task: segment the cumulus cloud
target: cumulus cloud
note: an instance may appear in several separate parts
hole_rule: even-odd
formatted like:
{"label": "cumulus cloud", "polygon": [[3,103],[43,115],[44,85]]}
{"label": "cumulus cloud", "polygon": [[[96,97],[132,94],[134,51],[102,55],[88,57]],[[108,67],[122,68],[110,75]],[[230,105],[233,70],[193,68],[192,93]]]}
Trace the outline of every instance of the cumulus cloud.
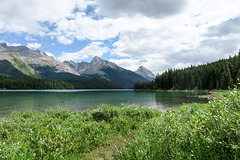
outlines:
{"label": "cumulus cloud", "polygon": [[96,56],[100,57],[105,53],[109,51],[109,48],[102,46],[104,44],[101,42],[93,42],[81,50],[77,52],[67,53],[62,53],[61,56],[60,56],[56,58],[60,61],[69,60],[79,61],[89,58],[91,55],[92,57]]}
{"label": "cumulus cloud", "polygon": [[[74,19],[71,20],[63,19],[57,22],[56,25],[57,26],[55,31],[49,33],[49,35],[56,37],[60,43],[66,44],[70,44],[73,40],[83,40],[87,39],[94,40],[105,40],[113,37],[117,35],[119,31],[118,28],[112,19],[107,19],[95,20],[85,16],[85,15],[81,13],[77,13],[74,18]],[[68,39],[68,41],[65,40]]]}
{"label": "cumulus cloud", "polygon": [[[152,70],[155,74],[160,73],[169,68],[177,68],[187,66],[191,64],[200,64],[214,61],[237,53],[240,46],[239,36],[240,32],[239,26],[240,22],[239,13],[240,3],[235,0],[213,0],[209,1],[195,0],[133,0],[129,1],[125,0],[52,0],[45,1],[39,0],[2,0],[0,7],[0,33],[10,33],[15,32],[22,33],[26,33],[30,35],[49,36],[53,41],[56,40],[60,43],[69,46],[76,41],[88,40],[90,44],[86,46],[80,51],[71,53],[67,52],[63,52],[57,59],[62,61],[68,59],[79,61],[94,56],[101,56],[105,53],[109,52],[113,55],[119,56],[119,60],[111,59],[111,61],[115,62],[121,66],[130,69],[135,70],[142,65]],[[114,38],[115,44],[103,44],[104,41]],[[28,44],[38,49],[39,43],[32,43]],[[26,37],[26,41],[35,41],[33,39]]]}
{"label": "cumulus cloud", "polygon": [[[128,18],[123,17],[115,19],[109,18],[105,18],[97,20],[91,18],[86,16],[85,14],[80,13],[76,13],[74,19],[69,20],[65,19],[63,19],[59,21],[55,24],[56,26],[56,30],[52,32],[49,33],[50,36],[57,37],[58,41],[61,43],[65,44],[65,41],[62,41],[62,38],[72,40],[83,40],[87,39],[92,40],[105,40],[113,38],[117,36],[121,33],[126,31],[130,32],[134,32],[139,29],[143,28],[150,29],[154,29],[159,28],[160,22],[159,20],[153,19],[146,17],[136,16],[134,19]],[[68,42],[71,43],[71,41]]]}
{"label": "cumulus cloud", "polygon": [[[170,64],[164,59],[155,59],[150,57],[146,57],[144,58],[134,59],[130,58],[118,59],[110,59],[109,61],[113,62],[120,66],[129,70],[135,71],[141,66],[143,66],[149,69],[156,75],[166,70],[166,68],[169,68]],[[185,63],[184,67],[186,65]],[[175,67],[176,69],[176,66]]]}
{"label": "cumulus cloud", "polygon": [[[129,59],[118,60],[112,61],[123,67],[134,70],[141,65],[145,66],[151,69],[154,74],[161,73],[169,68],[180,68],[187,67],[191,65],[196,65],[205,64],[211,62],[216,61],[222,58],[228,58],[229,55],[233,55],[238,53],[240,46],[239,34],[233,35],[231,34],[220,39],[216,38],[211,38],[202,36],[196,33],[201,32],[201,28],[194,28],[187,26],[184,28],[173,31],[175,29],[169,28],[172,32],[159,29],[160,30],[155,30],[147,31],[141,29],[135,32],[123,32],[120,36],[118,41],[114,43],[115,49],[112,50],[112,53],[121,57],[129,57]],[[131,61],[132,58],[137,60]]]}
{"label": "cumulus cloud", "polygon": [[33,49],[37,49],[41,47],[41,44],[34,42],[36,43],[27,43],[27,47]]}
{"label": "cumulus cloud", "polygon": [[74,41],[70,39],[63,35],[59,35],[61,36],[57,36],[57,38],[58,42],[59,42],[66,45],[69,44],[70,44]]}
{"label": "cumulus cloud", "polygon": [[140,59],[111,59],[108,61],[115,63],[120,66],[124,67],[126,69],[134,71],[137,70],[137,69],[139,66]]}
{"label": "cumulus cloud", "polygon": [[53,57],[55,59],[56,58],[54,54],[53,56],[53,54],[49,52],[45,52],[47,55]]}
{"label": "cumulus cloud", "polygon": [[129,16],[133,16],[137,14],[140,14],[148,17],[159,18],[160,18],[178,13],[182,10],[186,3],[186,0],[130,0],[132,1],[126,0],[110,0],[112,1],[106,0],[99,0],[100,6],[101,4],[103,14],[110,17]]}
{"label": "cumulus cloud", "polygon": [[[129,57],[129,60],[115,60],[116,63],[124,67],[140,64],[139,65],[147,66],[155,73],[161,73],[169,68],[180,68],[195,65],[203,64],[215,61],[224,58],[228,58],[229,55],[237,54],[240,42],[238,39],[240,33],[238,25],[239,17],[238,7],[240,7],[240,3],[233,5],[233,3],[222,1],[220,3],[215,0],[212,1],[214,2],[193,0],[188,2],[188,8],[182,13],[173,17],[156,20],[150,19],[149,23],[141,23],[146,25],[138,28],[138,27],[134,30],[122,30],[118,41],[114,45],[115,49],[112,50],[112,54],[115,54],[121,57]],[[213,35],[223,36],[220,39],[214,38]],[[148,62],[144,63],[139,60],[147,59]],[[137,58],[137,61],[130,61],[131,58]],[[151,29],[148,24],[155,27]],[[214,3],[217,4],[213,9]]]}
{"label": "cumulus cloud", "polygon": [[[183,50],[189,50],[197,46],[201,39],[193,33],[199,32],[200,28],[190,27],[192,26],[187,26],[176,28],[172,25],[168,26],[168,30],[164,26],[164,21],[156,21],[154,26],[159,26],[154,29],[140,28],[133,32],[128,31],[122,32],[120,36],[118,41],[113,44],[114,48],[111,53],[123,57],[127,57],[137,59],[139,59],[137,63],[134,63],[139,66],[142,65],[151,69],[155,74],[160,73],[168,68],[174,68],[176,64],[170,63],[175,59],[178,64],[182,59],[178,59],[173,55]],[[132,66],[133,62],[125,60],[123,64],[122,61],[115,61],[119,64],[125,67],[128,66]],[[190,32],[194,34],[186,34]],[[177,23],[177,21],[170,23]]]}
{"label": "cumulus cloud", "polygon": [[23,0],[25,1],[19,0],[2,0],[0,7],[0,30],[4,31],[19,32],[26,32],[32,34],[37,34],[41,31],[47,32],[47,27],[42,25],[43,22],[47,22],[51,24],[54,23],[63,18],[71,17],[73,11],[76,6],[81,9],[85,9],[87,6],[87,2],[84,0],[47,0],[49,1],[43,0]]}
{"label": "cumulus cloud", "polygon": [[237,17],[233,18],[232,18],[219,24],[219,25],[209,27],[207,36],[222,36],[230,34],[239,34],[240,32],[240,16]]}

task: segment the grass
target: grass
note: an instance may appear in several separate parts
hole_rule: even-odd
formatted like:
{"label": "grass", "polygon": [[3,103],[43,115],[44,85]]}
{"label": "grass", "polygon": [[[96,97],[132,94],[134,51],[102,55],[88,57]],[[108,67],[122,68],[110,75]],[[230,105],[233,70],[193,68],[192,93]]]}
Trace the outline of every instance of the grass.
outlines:
{"label": "grass", "polygon": [[134,132],[137,129],[145,122],[154,117],[159,116],[161,112],[144,107],[127,107],[129,106],[116,107],[105,105],[103,105],[97,109],[95,109],[84,111],[76,111],[74,112],[66,110],[47,110],[46,113],[36,112],[38,111],[21,113],[17,112],[13,112],[11,117],[5,117],[0,119],[0,159],[73,159],[84,158],[87,153],[94,152],[94,150],[103,146],[109,146],[118,139],[119,140]]}
{"label": "grass", "polygon": [[114,156],[117,159],[140,159],[138,160],[146,159],[150,160],[163,159],[240,159],[240,96],[238,88],[233,90],[223,94],[225,95],[220,99],[215,99],[207,104],[186,104],[175,110],[170,109],[160,117],[154,118],[148,122],[142,131],[138,133],[134,139],[127,142],[124,148],[120,152],[116,152]]}
{"label": "grass", "polygon": [[26,113],[13,112],[11,117],[5,117],[0,119],[0,159],[115,159],[136,160],[181,159],[240,159],[240,96],[239,89],[236,88],[232,90],[224,93],[221,99],[214,99],[207,104],[185,104],[177,109],[170,109],[163,114],[159,111],[143,107],[130,107],[126,106],[118,107],[103,105],[96,109],[84,111],[52,110],[47,110],[46,113],[36,112],[24,112]]}

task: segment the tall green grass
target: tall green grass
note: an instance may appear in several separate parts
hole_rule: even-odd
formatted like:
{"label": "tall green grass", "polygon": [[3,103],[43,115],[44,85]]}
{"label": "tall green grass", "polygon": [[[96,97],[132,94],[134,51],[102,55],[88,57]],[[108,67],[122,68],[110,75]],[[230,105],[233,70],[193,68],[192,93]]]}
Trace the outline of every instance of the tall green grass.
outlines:
{"label": "tall green grass", "polygon": [[124,159],[129,160],[133,159],[144,160],[173,159],[214,159],[240,159],[240,96],[239,89],[235,89],[227,93],[220,99],[216,99],[206,104],[186,104],[175,110],[170,109],[164,114],[161,117],[155,118],[148,122],[144,128],[133,140],[129,141],[123,149],[119,152],[115,153],[115,159]]}
{"label": "tall green grass", "polygon": [[13,112],[11,117],[5,117],[0,119],[0,159],[63,159],[72,155],[76,158],[84,157],[85,153],[88,153],[93,150],[102,145],[107,145],[117,137],[129,134],[136,129],[147,120],[160,115],[161,112],[144,107],[130,107],[126,106],[116,107],[105,105],[103,105],[97,109],[95,109],[84,111],[76,111],[74,112],[66,110],[47,110],[46,113],[36,112],[38,111],[21,113],[17,112]]}
{"label": "tall green grass", "polygon": [[216,99],[206,104],[186,104],[176,110],[170,109],[165,113],[161,115],[160,111],[150,109],[146,107],[130,107],[126,106],[118,107],[103,105],[97,109],[93,109],[85,111],[52,110],[48,110],[44,113],[35,111],[22,113],[17,112],[13,112],[11,117],[5,117],[0,119],[0,159],[59,159],[84,158],[86,154],[102,146],[113,145],[114,139],[124,137],[128,137],[131,133],[135,133],[133,138],[125,138],[126,143],[124,147],[120,147],[112,156],[116,159],[124,159],[128,160],[135,159],[139,160],[178,159],[240,159],[240,96],[239,89],[235,89],[225,93],[221,99]]}

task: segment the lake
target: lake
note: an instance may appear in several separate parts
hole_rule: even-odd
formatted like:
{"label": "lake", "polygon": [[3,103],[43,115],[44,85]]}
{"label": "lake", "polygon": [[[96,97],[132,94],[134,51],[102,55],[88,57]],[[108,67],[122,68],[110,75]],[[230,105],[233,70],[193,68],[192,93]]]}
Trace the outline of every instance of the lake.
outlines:
{"label": "lake", "polygon": [[170,108],[174,108],[179,106],[184,103],[190,103],[194,102],[203,103],[207,103],[207,99],[198,98],[197,95],[207,94],[203,92],[166,92],[144,91],[135,91],[130,89],[124,90],[115,90],[0,90],[0,117],[10,115],[12,111],[18,111],[22,112],[30,110],[34,110],[43,111],[50,108],[56,109],[61,108],[75,111],[76,110],[84,110],[90,108],[99,106],[102,104],[108,104],[118,106],[122,104],[140,106],[147,106],[152,108],[156,108],[162,111],[165,111]]}

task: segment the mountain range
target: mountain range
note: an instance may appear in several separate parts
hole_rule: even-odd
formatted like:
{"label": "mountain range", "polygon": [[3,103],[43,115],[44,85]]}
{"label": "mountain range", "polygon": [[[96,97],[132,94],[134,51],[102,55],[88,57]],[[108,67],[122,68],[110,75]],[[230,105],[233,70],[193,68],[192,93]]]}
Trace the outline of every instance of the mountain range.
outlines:
{"label": "mountain range", "polygon": [[136,72],[131,71],[118,66],[115,63],[104,60],[98,57],[94,57],[90,63],[84,62],[78,63],[71,60],[69,61],[60,62],[55,59],[51,56],[49,56],[44,52],[40,50],[32,50],[25,46],[9,46],[5,43],[0,43],[0,73],[15,76],[22,76],[38,78],[43,78],[52,80],[75,79],[103,79],[109,82],[110,85],[114,84],[123,88],[132,88],[135,82],[153,81],[155,77],[154,74],[149,70],[142,66],[140,66]]}

